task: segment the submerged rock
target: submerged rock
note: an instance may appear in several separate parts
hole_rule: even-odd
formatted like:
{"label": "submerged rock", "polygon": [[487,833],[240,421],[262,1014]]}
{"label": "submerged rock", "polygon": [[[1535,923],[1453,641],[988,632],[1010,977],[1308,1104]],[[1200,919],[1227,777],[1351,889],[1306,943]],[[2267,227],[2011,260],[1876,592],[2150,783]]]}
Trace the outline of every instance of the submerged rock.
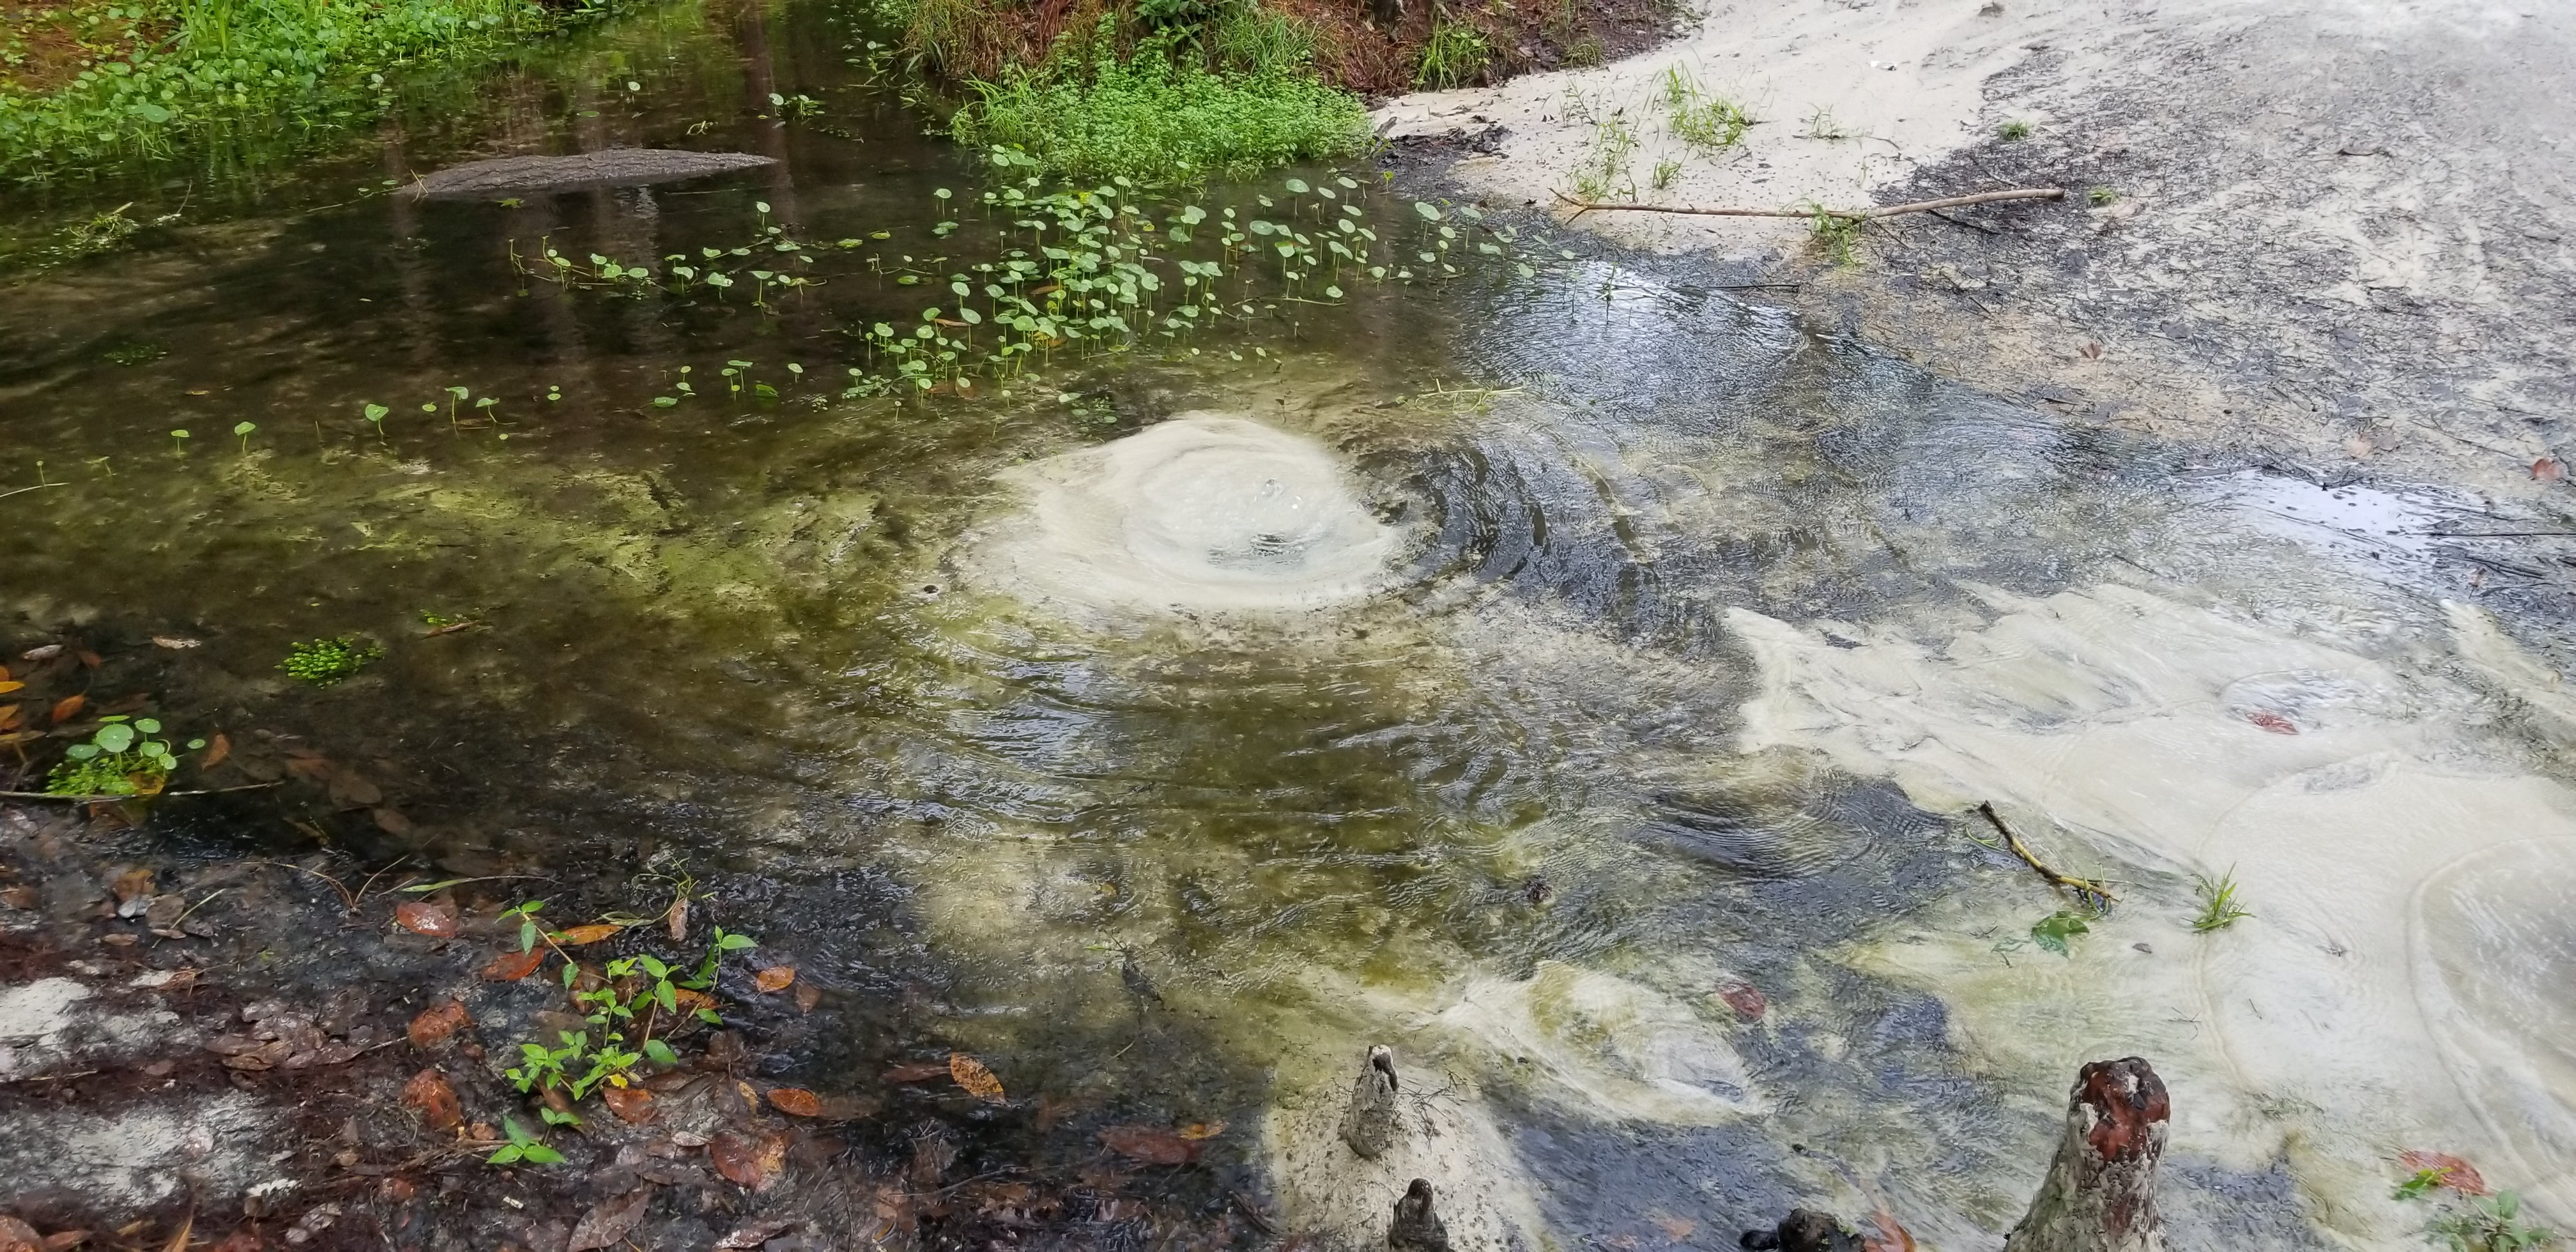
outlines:
{"label": "submerged rock", "polygon": [[[1350,1104],[1340,1128],[1341,1137],[1361,1158],[1376,1159],[1391,1146],[1400,1132],[1397,1097],[1398,1085],[1390,1047],[1375,1044],[1369,1051],[1355,1084]],[[1426,1185],[1417,1180],[1416,1186]]]}
{"label": "submerged rock", "polygon": [[1405,1252],[1451,1252],[1445,1226],[1433,1208],[1432,1188],[1426,1179],[1416,1178],[1396,1203],[1387,1236],[1387,1245]]}
{"label": "submerged rock", "polygon": [[1745,1232],[1739,1241],[1741,1247],[1756,1252],[1861,1252],[1865,1243],[1830,1214],[1801,1208],[1792,1210],[1774,1229]]}
{"label": "submerged rock", "polygon": [[507,157],[465,163],[416,178],[407,190],[415,196],[444,199],[476,199],[651,184],[713,175],[775,164],[775,158],[755,154],[636,148],[614,148],[588,153]]}

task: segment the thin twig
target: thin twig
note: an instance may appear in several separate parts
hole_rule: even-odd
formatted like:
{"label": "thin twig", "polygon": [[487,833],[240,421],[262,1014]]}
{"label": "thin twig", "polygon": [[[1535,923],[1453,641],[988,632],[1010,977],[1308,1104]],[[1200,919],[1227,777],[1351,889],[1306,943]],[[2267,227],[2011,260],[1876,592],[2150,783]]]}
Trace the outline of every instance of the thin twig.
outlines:
{"label": "thin twig", "polygon": [[2007,849],[2054,886],[2070,891],[2084,904],[2101,912],[2107,912],[2110,905],[2116,902],[2116,896],[2102,882],[2063,874],[2041,861],[2006,824],[1990,802],[1981,802],[1977,811],[2004,837]]}
{"label": "thin twig", "polygon": [[197,789],[161,792],[150,795],[137,794],[121,795],[62,795],[48,792],[0,791],[0,798],[56,801],[70,803],[88,803],[117,802],[223,794],[283,786],[283,780],[211,789]]}
{"label": "thin twig", "polygon": [[1855,220],[1870,220],[1907,214],[2013,200],[2035,199],[2058,200],[2066,195],[2063,188],[2022,188],[1972,194],[1911,203],[1849,210],[1815,208],[1770,209],[1766,208],[1669,206],[1633,203],[1604,203],[1578,200],[1559,191],[1555,193],[1558,200],[1575,208],[1574,218],[1591,211],[1631,211],[1686,215],[1793,218],[1806,219],[1820,216]]}
{"label": "thin twig", "polygon": [[14,495],[54,487],[60,487],[70,485],[66,483],[41,483],[36,485],[0,492],[0,499],[4,499]]}

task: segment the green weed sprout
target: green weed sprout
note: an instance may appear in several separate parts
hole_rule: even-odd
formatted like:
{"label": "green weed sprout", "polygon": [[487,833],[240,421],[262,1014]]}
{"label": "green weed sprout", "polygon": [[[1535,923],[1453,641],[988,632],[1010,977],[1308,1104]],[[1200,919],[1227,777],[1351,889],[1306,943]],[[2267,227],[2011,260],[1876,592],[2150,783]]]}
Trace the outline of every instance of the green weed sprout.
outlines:
{"label": "green weed sprout", "polygon": [[2508,1190],[2491,1197],[2471,1197],[2431,1220],[2424,1233],[2447,1252],[2537,1252],[2558,1246],[2558,1236],[2549,1229],[2524,1223],[2519,1216],[2520,1200],[2517,1194]]}
{"label": "green weed sprout", "polygon": [[278,666],[292,677],[318,687],[328,687],[344,681],[384,655],[383,646],[353,632],[334,638],[290,643],[290,654]]}
{"label": "green weed sprout", "polygon": [[2116,202],[2120,198],[2117,189],[2104,185],[2098,185],[2089,189],[2086,196],[2091,204],[2098,206],[2106,206]]}
{"label": "green weed sprout", "polygon": [[232,433],[240,440],[243,454],[247,456],[249,437],[257,428],[256,423],[245,420],[236,424],[232,429]]}
{"label": "green weed sprout", "polygon": [[2032,925],[2030,932],[2032,942],[2041,948],[2064,957],[2071,957],[2069,941],[2072,937],[2089,932],[2090,927],[2083,914],[2073,910],[2061,910]]}
{"label": "green weed sprout", "polygon": [[190,432],[184,428],[172,429],[170,434],[174,441],[174,451],[184,452],[186,441],[190,438]]}
{"label": "green weed sprout", "polygon": [[157,719],[107,716],[88,742],[71,745],[62,761],[48,774],[47,787],[49,794],[71,796],[148,796],[160,793],[178,762],[169,742],[151,737],[163,729]]}
{"label": "green weed sprout", "polygon": [[383,422],[391,411],[388,407],[370,402],[363,405],[362,412],[364,418],[374,426],[380,442],[384,442]]}
{"label": "green weed sprout", "polygon": [[2196,932],[2207,933],[2223,929],[2252,914],[2237,904],[2238,884],[2231,870],[2214,881],[2205,877],[2195,876],[2196,887],[2202,907],[2191,925]]}
{"label": "green weed sprout", "polygon": [[1415,85],[1444,90],[1466,85],[1482,78],[1492,57],[1492,47],[1485,35],[1474,27],[1442,16],[1435,22],[1430,38],[1421,52],[1415,79]]}
{"label": "green weed sprout", "polygon": [[2020,141],[2028,138],[2035,132],[2032,124],[2024,120],[2016,119],[2002,124],[1998,130],[1998,137],[2005,141]]}
{"label": "green weed sprout", "polygon": [[1857,261],[1857,247],[1865,225],[1864,219],[1831,211],[1819,205],[1811,206],[1810,229],[1811,239],[1818,248],[1834,258],[1837,264],[1850,265]]}
{"label": "green weed sprout", "polygon": [[1703,153],[1717,152],[1741,143],[1746,132],[1754,120],[1741,105],[1707,92],[1677,65],[1667,69],[1663,95],[1669,115],[1668,127],[1673,135],[1692,148]]}
{"label": "green weed sprout", "polygon": [[535,1165],[557,1164],[565,1160],[561,1153],[539,1141],[514,1119],[504,1116],[503,1127],[509,1141],[486,1158],[486,1163],[497,1166],[524,1162]]}

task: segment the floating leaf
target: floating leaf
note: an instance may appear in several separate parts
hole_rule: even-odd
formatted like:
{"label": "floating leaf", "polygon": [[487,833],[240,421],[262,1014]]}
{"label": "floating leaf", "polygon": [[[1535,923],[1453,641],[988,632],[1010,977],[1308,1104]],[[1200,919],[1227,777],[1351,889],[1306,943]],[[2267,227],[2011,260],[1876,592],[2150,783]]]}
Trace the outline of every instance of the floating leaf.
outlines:
{"label": "floating leaf", "polygon": [[777,1174],[784,1164],[784,1140],[776,1135],[767,1135],[755,1140],[728,1133],[714,1136],[707,1144],[711,1164],[719,1175],[756,1193],[765,1191],[775,1184]]}
{"label": "floating leaf", "polygon": [[403,928],[418,934],[435,938],[452,938],[458,932],[455,913],[436,904],[420,901],[410,901],[398,905],[395,914],[395,922]]}
{"label": "floating leaf", "polygon": [[952,1053],[948,1063],[950,1075],[959,1086],[980,1100],[997,1103],[1005,1102],[1004,1085],[991,1070],[974,1058],[962,1053]]}
{"label": "floating leaf", "polygon": [[555,933],[550,937],[557,943],[566,946],[580,946],[600,942],[621,933],[622,927],[607,923],[594,923],[571,927]]}
{"label": "floating leaf", "polygon": [[1747,1022],[1761,1019],[1767,1011],[1767,997],[1757,988],[1743,981],[1733,981],[1722,985],[1716,993]]}
{"label": "floating leaf", "polygon": [[452,998],[419,1013],[409,1024],[406,1031],[407,1037],[415,1046],[427,1049],[439,1046],[470,1022],[469,1014],[461,1003]]}
{"label": "floating leaf", "polygon": [[765,994],[782,991],[796,982],[797,972],[793,967],[777,966],[758,970],[755,975],[755,984],[758,991]]}
{"label": "floating leaf", "polygon": [[1182,1140],[1196,1141],[1210,1139],[1222,1134],[1227,1128],[1228,1123],[1222,1120],[1208,1123],[1192,1123],[1181,1128],[1177,1133]]}
{"label": "floating leaf", "polygon": [[822,1114],[822,1103],[813,1091],[800,1088],[780,1087],[767,1091],[767,1098],[770,1104],[781,1112],[800,1117],[816,1117]]}
{"label": "floating leaf", "polygon": [[1200,1145],[1168,1129],[1144,1126],[1116,1126],[1099,1131],[1098,1140],[1113,1152],[1148,1164],[1159,1165],[1184,1165],[1196,1160]]}
{"label": "floating leaf", "polygon": [[403,1085],[400,1098],[403,1105],[418,1111],[433,1129],[450,1130],[462,1125],[463,1115],[459,1099],[451,1085],[435,1069],[427,1069],[418,1073]]}
{"label": "floating leaf", "polygon": [[88,701],[86,695],[76,694],[63,698],[52,706],[51,719],[53,724],[60,725],[78,714]]}
{"label": "floating leaf", "polygon": [[495,957],[479,971],[479,977],[487,981],[506,982],[519,981],[533,974],[543,963],[543,953],[534,950],[505,952]]}
{"label": "floating leaf", "polygon": [[2282,715],[2265,710],[2254,710],[2245,714],[2246,720],[2258,727],[2272,733],[2286,735],[2295,735],[2300,732],[2296,724]]}
{"label": "floating leaf", "polygon": [[2068,943],[2072,937],[2089,932],[2089,926],[2082,914],[2072,911],[2059,911],[2032,925],[2030,932],[2033,942],[2045,950],[2064,956],[2071,956]]}
{"label": "floating leaf", "polygon": [[211,769],[228,759],[231,747],[228,737],[219,731],[211,739],[211,745],[197,766],[201,771]]}

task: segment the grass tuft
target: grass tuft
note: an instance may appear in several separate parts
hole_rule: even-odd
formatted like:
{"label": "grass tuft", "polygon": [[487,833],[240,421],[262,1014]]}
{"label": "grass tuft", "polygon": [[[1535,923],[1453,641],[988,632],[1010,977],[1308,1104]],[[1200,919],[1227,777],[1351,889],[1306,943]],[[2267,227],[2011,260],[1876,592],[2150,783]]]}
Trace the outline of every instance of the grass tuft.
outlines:
{"label": "grass tuft", "polygon": [[2232,871],[2214,881],[2205,877],[2196,877],[2196,886],[2202,907],[2191,925],[2196,932],[2207,933],[2227,928],[2237,921],[2253,915],[2237,903],[2238,885]]}
{"label": "grass tuft", "polygon": [[1484,34],[1475,27],[1443,16],[1437,20],[1419,58],[1415,79],[1416,86],[1445,90],[1483,81],[1493,57],[1492,46]]}

